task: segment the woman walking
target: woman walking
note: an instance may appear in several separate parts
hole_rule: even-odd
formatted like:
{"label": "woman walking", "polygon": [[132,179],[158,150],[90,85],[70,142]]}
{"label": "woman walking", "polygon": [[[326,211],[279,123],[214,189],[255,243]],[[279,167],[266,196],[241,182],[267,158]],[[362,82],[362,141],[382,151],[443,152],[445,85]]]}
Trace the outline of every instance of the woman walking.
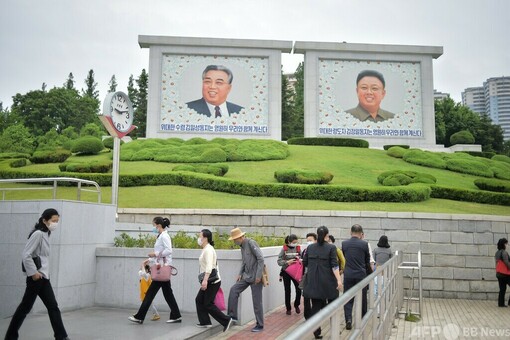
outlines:
{"label": "woman walking", "polygon": [[[507,307],[505,304],[505,295],[508,284],[510,287],[510,264],[509,255],[506,249],[509,241],[505,238],[500,238],[497,244],[497,251],[495,255],[496,265],[496,276],[498,280],[499,286],[498,307]],[[510,306],[510,298],[508,303]]]}
{"label": "woman walking", "polygon": [[279,254],[277,262],[282,268],[280,275],[281,275],[283,279],[285,296],[286,314],[291,316],[291,281],[295,287],[296,295],[294,302],[294,307],[297,314],[300,314],[300,304],[302,291],[299,287],[299,282],[288,274],[285,270],[290,266],[301,260],[300,258],[301,250],[298,244],[298,237],[294,234],[290,234],[286,239],[286,244],[284,244]]}
{"label": "woman walking", "polygon": [[[129,320],[136,323],[142,324],[155,296],[161,287],[165,299],[171,311],[169,320],[167,320],[167,323],[179,323],[182,321],[180,312],[171,287],[170,276],[168,280],[162,281],[152,281],[147,291],[144,299],[137,313],[129,317]],[[171,265],[172,261],[172,248],[171,239],[167,231],[167,227],[169,227],[170,222],[167,218],[155,217],[153,220],[154,230],[152,230],[158,234],[153,251],[147,255],[151,258],[151,263],[156,264],[161,262]]]}
{"label": "woman walking", "polygon": [[[306,281],[304,291],[304,297],[311,298],[312,308],[310,317],[314,315],[328,304],[339,296],[339,292],[343,287],[340,276],[336,248],[334,245],[328,243],[329,235],[328,227],[322,226],[317,229],[317,243],[313,243],[309,245],[303,259],[304,266],[307,267]],[[318,328],[314,333],[315,339],[322,339],[321,328]]]}
{"label": "woman walking", "polygon": [[5,340],[18,339],[19,335],[18,332],[26,316],[32,308],[38,295],[48,310],[48,314],[53,330],[55,339],[59,340],[68,338],[55,297],[50,281],[49,274],[50,270],[49,265],[50,248],[49,237],[52,231],[55,231],[58,225],[59,217],[57,210],[51,208],[44,211],[29,236],[22,255],[23,270],[26,276],[26,289],[23,297],[12,318],[5,336]]}
{"label": "woman walking", "polygon": [[198,319],[199,320],[198,327],[208,328],[212,326],[211,321],[209,316],[211,316],[223,326],[223,332],[227,332],[233,321],[231,317],[224,314],[219,309],[214,303],[215,298],[221,286],[221,280],[217,263],[217,257],[211,231],[207,229],[203,229],[198,236],[197,243],[202,248],[202,252],[199,258],[200,271],[202,279],[200,289],[195,299]]}

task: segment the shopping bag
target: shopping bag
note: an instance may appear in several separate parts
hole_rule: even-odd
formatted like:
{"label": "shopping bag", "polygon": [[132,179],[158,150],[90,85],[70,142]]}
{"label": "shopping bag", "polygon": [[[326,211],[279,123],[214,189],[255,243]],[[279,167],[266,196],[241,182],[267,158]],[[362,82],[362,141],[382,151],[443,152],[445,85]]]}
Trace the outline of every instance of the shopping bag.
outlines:
{"label": "shopping bag", "polygon": [[220,287],[216,295],[214,300],[214,304],[217,306],[220,311],[222,311],[226,310],[226,309],[223,290]]}
{"label": "shopping bag", "polygon": [[298,260],[290,265],[285,269],[285,272],[292,278],[298,282],[300,282],[302,278],[303,272],[303,266],[302,262]]}
{"label": "shopping bag", "polygon": [[503,260],[499,259],[497,261],[496,272],[501,274],[510,275],[510,271],[506,265]]}

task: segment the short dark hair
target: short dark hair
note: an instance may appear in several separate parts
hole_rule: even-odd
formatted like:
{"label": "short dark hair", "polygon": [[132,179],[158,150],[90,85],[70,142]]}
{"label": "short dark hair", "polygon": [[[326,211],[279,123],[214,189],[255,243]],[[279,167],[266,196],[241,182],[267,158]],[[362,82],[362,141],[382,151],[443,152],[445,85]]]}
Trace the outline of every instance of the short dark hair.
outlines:
{"label": "short dark hair", "polygon": [[383,248],[390,248],[390,245],[388,241],[388,237],[386,235],[382,235],[379,240],[377,244],[378,247]]}
{"label": "short dark hair", "polygon": [[293,234],[289,234],[291,235],[288,235],[288,243],[290,243],[294,241],[294,240],[298,240],[298,239],[297,235]]}
{"label": "short dark hair", "polygon": [[356,86],[362,78],[367,77],[375,77],[379,79],[382,83],[383,84],[383,88],[385,88],[385,81],[384,76],[380,72],[373,70],[364,70],[359,73],[356,80]]}
{"label": "short dark hair", "polygon": [[222,71],[226,73],[228,77],[228,83],[231,84],[232,84],[233,78],[233,74],[230,69],[222,65],[208,65],[204,70],[202,74],[202,80],[205,79],[206,73],[213,70],[214,71]]}
{"label": "short dark hair", "polygon": [[311,237],[313,237],[315,241],[316,239],[317,241],[317,234],[312,232],[307,234],[306,233],[306,238]]}
{"label": "short dark hair", "polygon": [[202,229],[201,232],[204,237],[207,238],[208,242],[211,246],[214,246],[214,243],[212,233],[209,229]]}
{"label": "short dark hair", "polygon": [[508,241],[506,238],[503,238],[499,239],[499,240],[497,244],[497,249],[499,250],[503,250],[505,249],[505,245],[509,242]]}
{"label": "short dark hair", "polygon": [[159,225],[160,225],[164,228],[166,228],[170,226],[170,220],[167,218],[160,217],[156,217],[153,219],[153,223]]}
{"label": "short dark hair", "polygon": [[320,226],[317,230],[317,241],[319,244],[320,245],[324,244],[325,240],[325,237],[329,232],[328,228],[325,226]]}
{"label": "short dark hair", "polygon": [[351,228],[351,233],[363,233],[363,229],[361,225],[357,224],[354,224]]}

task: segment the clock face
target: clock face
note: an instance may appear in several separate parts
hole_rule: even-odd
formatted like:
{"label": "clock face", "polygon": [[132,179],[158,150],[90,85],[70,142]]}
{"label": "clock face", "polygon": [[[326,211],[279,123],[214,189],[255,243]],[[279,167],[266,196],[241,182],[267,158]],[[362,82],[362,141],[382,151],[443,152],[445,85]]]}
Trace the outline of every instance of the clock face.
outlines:
{"label": "clock face", "polygon": [[124,94],[120,92],[116,92],[112,97],[110,104],[110,116],[115,129],[121,132],[125,132],[129,130],[133,122],[133,111],[131,103],[128,97]]}

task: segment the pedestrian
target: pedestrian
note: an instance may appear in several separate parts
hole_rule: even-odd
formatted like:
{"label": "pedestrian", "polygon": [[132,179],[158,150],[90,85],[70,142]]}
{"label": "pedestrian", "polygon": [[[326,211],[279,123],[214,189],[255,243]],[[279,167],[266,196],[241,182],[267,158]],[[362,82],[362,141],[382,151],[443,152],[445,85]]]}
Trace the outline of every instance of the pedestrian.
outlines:
{"label": "pedestrian", "polygon": [[[307,252],[309,246],[317,242],[317,234],[315,233],[308,233],[306,236],[307,243],[307,247],[303,250],[301,257],[303,260]],[[303,295],[304,316],[305,320],[306,320],[311,317],[311,299]],[[300,283],[300,287],[303,291],[304,289],[305,284],[305,280],[307,273],[307,267],[303,266],[303,278],[301,282]]]}
{"label": "pedestrian", "polygon": [[[140,298],[142,303],[146,295],[148,289],[152,281],[150,271],[149,260],[147,259],[142,262],[139,272],[138,271],[140,286]],[[160,316],[155,304],[152,302],[151,306],[153,310],[153,315],[150,321],[155,321],[160,320]]]}
{"label": "pedestrian", "polygon": [[[282,267],[279,274],[279,282],[282,282],[283,281],[283,277],[284,271],[283,267]],[[289,236],[287,235],[284,239],[284,245],[288,245],[289,241]]]}
{"label": "pedestrian", "polygon": [[239,228],[235,228],[231,230],[231,236],[228,240],[233,240],[235,244],[241,247],[242,263],[240,271],[235,283],[230,290],[228,302],[228,314],[233,318],[235,323],[238,319],[238,302],[239,296],[246,288],[251,287],[253,307],[256,320],[256,326],[250,331],[255,332],[263,331],[264,325],[264,319],[262,299],[262,276],[264,264],[264,258],[261,250],[255,241],[246,237],[244,232]]}
{"label": "pedestrian", "polygon": [[[277,262],[282,268],[281,274],[283,278],[284,286],[286,313],[287,315],[291,315],[291,281],[295,287],[296,295],[294,302],[294,307],[297,314],[300,314],[301,289],[299,287],[299,282],[288,274],[285,270],[290,266],[301,261],[300,257],[301,253],[300,245],[298,243],[298,237],[294,234],[289,234],[286,239],[289,240],[283,246],[279,254]],[[302,273],[302,269],[300,267],[300,273]]]}
{"label": "pedestrian", "polygon": [[[302,261],[307,269],[306,280],[304,290],[304,295],[311,299],[312,307],[310,316],[313,316],[328,304],[339,296],[339,292],[342,290],[342,283],[339,272],[338,260],[335,246],[327,243],[329,231],[327,227],[322,226],[317,229],[317,242],[309,245]],[[315,339],[322,339],[320,327],[314,331]]]}
{"label": "pedestrian", "polygon": [[[506,249],[509,241],[505,238],[500,238],[497,244],[497,251],[495,255],[496,265],[496,276],[498,280],[499,286],[498,307],[508,307],[505,304],[505,295],[508,284],[510,287],[510,264],[509,255]],[[508,301],[508,305],[510,305],[510,298]]]}
{"label": "pedestrian", "polygon": [[339,268],[340,275],[342,275],[345,267],[345,258],[342,251],[339,247],[336,247],[335,242],[335,238],[333,235],[329,235],[329,238],[328,243],[335,245],[336,249],[338,260],[339,266],[340,270]]}
{"label": "pedestrian", "polygon": [[[137,313],[127,319],[136,323],[142,324],[150,306],[159,289],[162,289],[164,297],[171,311],[169,319],[166,323],[179,323],[182,321],[181,314],[171,287],[170,277],[169,275],[168,280],[160,281],[152,280],[144,299]],[[156,217],[153,220],[153,232],[158,235],[156,239],[153,252],[149,253],[151,268],[153,268],[157,265],[163,265],[171,266],[172,262],[172,245],[170,236],[167,229],[170,225],[168,218]]]}
{"label": "pedestrian", "polygon": [[[358,224],[356,224],[351,227],[351,238],[342,242],[342,248],[346,261],[346,266],[344,272],[344,293],[366,278],[367,272],[371,272],[370,257],[370,253],[368,243],[362,239],[363,231],[362,227]],[[348,330],[352,329],[352,313],[354,298],[344,305],[344,313],[346,324],[346,329]],[[367,311],[367,287],[364,287],[362,291],[362,316],[364,316]]]}
{"label": "pedestrian", "polygon": [[217,255],[214,247],[214,243],[212,233],[209,229],[203,229],[199,234],[197,239],[198,245],[202,248],[202,252],[199,258],[200,273],[199,278],[203,277],[200,288],[195,300],[199,323],[196,326],[206,328],[212,327],[211,321],[209,315],[211,316],[223,326],[223,332],[227,332],[233,322],[231,317],[222,313],[214,303],[215,298],[221,286],[221,279],[217,262]]}
{"label": "pedestrian", "polygon": [[392,256],[392,253],[388,238],[386,235],[382,235],[379,240],[377,244],[377,246],[373,251],[373,258],[375,262],[376,267],[380,266],[387,262]]}
{"label": "pedestrian", "polygon": [[375,260],[373,256],[373,253],[372,248],[370,244],[365,238],[366,236],[364,232],[363,232],[361,236],[361,239],[367,242],[369,250],[370,258],[370,263],[371,273],[374,270],[375,266]]}
{"label": "pedestrian", "polygon": [[5,336],[5,340],[18,339],[19,335],[18,332],[24,321],[27,315],[31,310],[38,295],[47,309],[55,339],[60,340],[69,338],[63,323],[60,311],[50,281],[50,262],[49,258],[50,254],[50,245],[49,238],[51,234],[58,227],[59,217],[57,210],[50,208],[43,211],[41,216],[28,236],[28,240],[22,253],[22,268],[26,277],[26,287],[24,295],[11,320]]}

